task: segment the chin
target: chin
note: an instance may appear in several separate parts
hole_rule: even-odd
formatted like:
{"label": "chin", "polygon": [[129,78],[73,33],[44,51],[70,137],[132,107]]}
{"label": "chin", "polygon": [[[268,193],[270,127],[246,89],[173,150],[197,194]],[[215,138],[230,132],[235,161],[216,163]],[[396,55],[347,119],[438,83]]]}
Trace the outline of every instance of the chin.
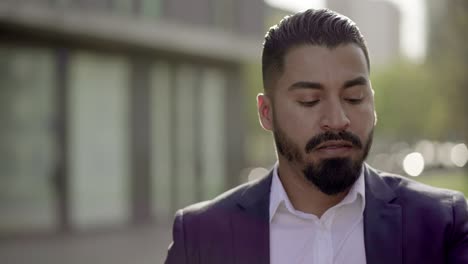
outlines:
{"label": "chin", "polygon": [[303,173],[306,179],[315,185],[319,190],[328,195],[335,195],[347,190],[351,187],[360,175],[362,164],[363,163],[361,159],[356,161],[348,157],[338,157],[334,158],[328,158],[321,161],[317,164],[314,163],[306,164]]}

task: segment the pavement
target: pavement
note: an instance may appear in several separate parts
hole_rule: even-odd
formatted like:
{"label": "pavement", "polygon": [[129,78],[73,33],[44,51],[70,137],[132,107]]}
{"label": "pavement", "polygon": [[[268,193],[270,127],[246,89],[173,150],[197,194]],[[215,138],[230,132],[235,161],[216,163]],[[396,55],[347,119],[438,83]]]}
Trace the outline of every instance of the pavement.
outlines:
{"label": "pavement", "polygon": [[0,263],[5,264],[108,264],[156,264],[163,263],[167,252],[167,248],[171,240],[171,227],[169,223],[164,225],[156,225],[135,227],[131,227],[116,230],[76,232],[71,234],[61,234],[32,237],[26,237],[10,239],[0,239]]}

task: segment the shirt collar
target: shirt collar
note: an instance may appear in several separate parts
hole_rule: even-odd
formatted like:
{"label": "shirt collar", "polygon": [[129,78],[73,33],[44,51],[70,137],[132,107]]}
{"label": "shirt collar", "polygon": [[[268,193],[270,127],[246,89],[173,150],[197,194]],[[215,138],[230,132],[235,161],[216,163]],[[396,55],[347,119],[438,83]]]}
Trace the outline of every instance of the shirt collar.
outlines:
{"label": "shirt collar", "polygon": [[[292,213],[297,212],[292,205],[280,180],[278,174],[278,163],[275,163],[273,170],[273,176],[272,180],[270,196],[269,213],[269,218],[270,222],[271,222],[278,209],[278,208],[283,202],[287,210]],[[364,169],[362,168],[359,178],[356,181],[351,188],[349,192],[341,202],[333,207],[338,207],[355,202],[359,197],[361,213],[363,213],[365,206],[365,190]]]}

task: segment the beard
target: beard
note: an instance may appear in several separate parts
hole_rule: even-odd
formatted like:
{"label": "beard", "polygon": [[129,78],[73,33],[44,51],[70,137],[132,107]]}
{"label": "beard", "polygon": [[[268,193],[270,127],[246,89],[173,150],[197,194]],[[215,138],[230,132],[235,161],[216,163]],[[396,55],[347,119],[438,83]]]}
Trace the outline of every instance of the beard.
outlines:
{"label": "beard", "polygon": [[[328,195],[336,195],[349,189],[356,181],[360,176],[363,163],[367,157],[372,144],[373,134],[373,128],[369,134],[365,144],[362,143],[358,136],[346,131],[338,132],[340,133],[326,132],[318,135],[311,138],[305,146],[303,152],[282,130],[275,121],[273,133],[278,154],[283,156],[290,162],[300,165],[305,178],[313,184],[322,192]],[[324,159],[316,163],[307,161],[302,153],[308,154],[313,151],[315,147],[329,140],[342,140],[350,142],[353,146],[361,151],[361,155],[356,159],[349,157],[341,157]]]}

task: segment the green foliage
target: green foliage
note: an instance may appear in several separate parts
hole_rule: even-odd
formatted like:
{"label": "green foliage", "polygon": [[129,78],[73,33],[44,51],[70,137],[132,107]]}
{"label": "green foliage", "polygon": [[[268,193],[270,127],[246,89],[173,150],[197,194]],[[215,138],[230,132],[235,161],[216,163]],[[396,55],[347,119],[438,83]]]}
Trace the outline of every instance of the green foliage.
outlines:
{"label": "green foliage", "polygon": [[252,63],[250,64],[244,64],[243,67],[244,84],[246,97],[246,106],[248,109],[247,114],[248,112],[248,120],[250,128],[260,127],[258,124],[258,120],[256,104],[256,94],[263,92],[263,85],[261,76],[262,76],[260,63]]}
{"label": "green foliage", "polygon": [[463,138],[468,141],[468,119],[465,117],[468,112],[468,104],[466,104],[466,98],[468,98],[468,76],[466,73],[468,70],[468,36],[467,32],[468,24],[468,1],[453,1],[427,0],[429,20],[428,32],[429,30],[427,63],[433,69],[432,71],[437,78],[440,88],[444,90],[450,99],[451,115],[453,121],[450,128],[456,131],[457,137]]}
{"label": "green foliage", "polygon": [[259,120],[257,112],[256,99],[257,94],[263,92],[263,86],[261,70],[261,63],[252,63],[243,65],[243,71],[245,92],[246,98],[245,100],[247,109],[248,131],[246,141],[245,156],[247,161],[253,166],[257,166],[261,165],[266,166],[271,166],[271,163],[275,160],[276,156],[271,134],[263,129],[259,123]]}
{"label": "green foliage", "polygon": [[413,64],[403,61],[390,66],[372,75],[372,84],[375,91],[376,110],[378,115],[378,124],[377,133],[383,137],[392,139],[397,138],[415,139],[419,138],[436,139],[445,137],[447,132],[446,129],[451,123],[451,110],[448,95],[444,88],[439,85],[435,77],[428,68],[423,65]]}
{"label": "green foliage", "polygon": [[450,189],[460,191],[468,198],[468,177],[465,172],[461,171],[457,171],[455,172],[450,172],[442,173],[435,175],[430,175],[422,176],[415,178],[417,181],[436,187]]}

